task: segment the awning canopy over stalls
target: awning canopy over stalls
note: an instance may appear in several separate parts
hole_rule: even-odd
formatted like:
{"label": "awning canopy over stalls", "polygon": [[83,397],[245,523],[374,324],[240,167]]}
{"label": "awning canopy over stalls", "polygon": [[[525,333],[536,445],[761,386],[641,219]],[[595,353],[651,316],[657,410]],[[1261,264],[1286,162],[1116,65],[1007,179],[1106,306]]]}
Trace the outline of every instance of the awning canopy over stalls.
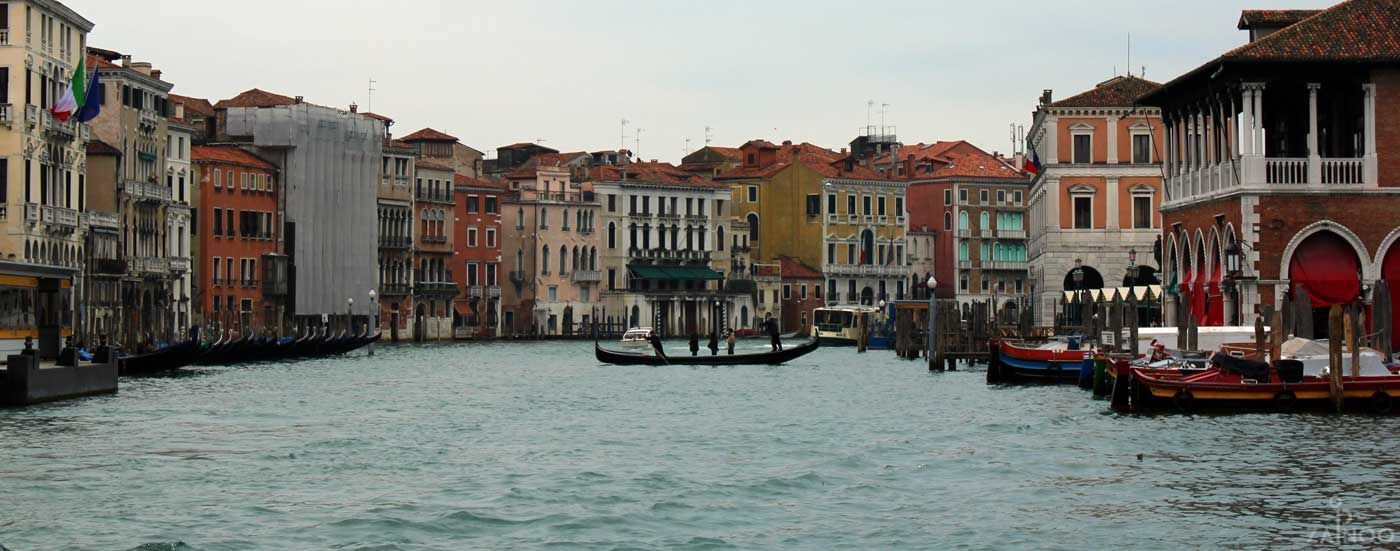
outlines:
{"label": "awning canopy over stalls", "polygon": [[630,270],[636,278],[657,280],[721,280],[725,277],[719,272],[706,267],[647,266],[630,266]]}
{"label": "awning canopy over stalls", "polygon": [[1079,301],[1078,295],[1082,293],[1085,302],[1101,302],[1119,300],[1127,301],[1131,298],[1135,298],[1139,301],[1155,300],[1161,297],[1162,286],[1158,285],[1093,289],[1081,291],[1064,291],[1065,303],[1075,303]]}

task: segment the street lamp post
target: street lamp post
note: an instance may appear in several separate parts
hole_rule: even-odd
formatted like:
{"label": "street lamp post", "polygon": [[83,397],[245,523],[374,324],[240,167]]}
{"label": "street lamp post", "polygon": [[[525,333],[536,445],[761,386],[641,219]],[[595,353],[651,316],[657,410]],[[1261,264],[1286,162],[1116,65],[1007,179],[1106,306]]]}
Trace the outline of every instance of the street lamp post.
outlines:
{"label": "street lamp post", "polygon": [[1074,262],[1075,266],[1072,277],[1075,284],[1075,289],[1077,305],[1076,311],[1079,325],[1084,326],[1085,319],[1084,316],[1084,301],[1083,287],[1084,273],[1082,265],[1082,259],[1076,258]]}
{"label": "street lamp post", "polygon": [[1241,320],[1239,298],[1239,288],[1237,280],[1242,276],[1242,249],[1238,241],[1232,238],[1224,250],[1226,274],[1225,284],[1226,290],[1231,296],[1232,311],[1230,317],[1230,323],[1234,325],[1241,325]]}
{"label": "street lamp post", "polygon": [[936,369],[935,347],[937,311],[937,305],[936,288],[938,283],[935,276],[930,276],[926,283],[929,293],[928,336],[926,346],[926,353],[928,361],[928,367],[930,371]]}
{"label": "street lamp post", "polygon": [[353,305],[354,301],[352,297],[348,297],[347,300],[347,334],[353,334]]}
{"label": "street lamp post", "polygon": [[[371,315],[375,332],[379,331],[379,309],[377,305],[377,293],[375,289],[370,289],[368,293],[370,301]],[[374,355],[374,341],[372,338],[368,345],[367,353],[370,357]]]}

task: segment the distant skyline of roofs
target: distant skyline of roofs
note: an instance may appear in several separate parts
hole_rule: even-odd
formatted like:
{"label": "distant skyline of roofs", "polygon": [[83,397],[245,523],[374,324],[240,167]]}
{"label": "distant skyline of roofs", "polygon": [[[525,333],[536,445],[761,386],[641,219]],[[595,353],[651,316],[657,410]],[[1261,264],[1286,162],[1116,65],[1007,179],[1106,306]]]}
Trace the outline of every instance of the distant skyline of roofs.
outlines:
{"label": "distant skyline of roofs", "polygon": [[[1246,9],[1260,16],[1332,6],[1331,0],[1185,1],[1168,9],[1153,5],[1126,8],[1120,3],[1077,4],[1074,9],[1028,12],[1017,2],[997,0],[970,5],[893,0],[886,10],[793,9],[782,3],[755,5],[720,0],[700,12],[625,0],[616,9],[598,10],[585,5],[540,6],[530,2],[490,5],[490,9],[452,4],[366,16],[328,1],[277,4],[266,9],[232,10],[213,5],[161,9],[163,24],[149,32],[149,9],[132,9],[129,2],[65,0],[65,4],[97,25],[88,42],[153,63],[182,96],[220,101],[252,89],[304,96],[309,103],[390,115],[401,128],[435,128],[491,155],[499,144],[534,142],[569,151],[636,150],[640,159],[673,161],[706,145],[729,147],[757,138],[837,146],[851,142],[865,122],[895,126],[903,143],[964,139],[989,152],[1011,153],[1010,125],[1028,125],[1041,89],[1054,89],[1063,98],[1117,75],[1131,74],[1166,83],[1219,54],[1245,44],[1249,33],[1235,28]],[[257,29],[254,40],[240,40],[234,47],[206,32],[211,19],[231,28]],[[563,52],[576,61],[578,70],[540,72],[539,67],[556,67]],[[626,33],[599,32],[615,22],[624,13]],[[813,28],[842,30],[839,34],[806,32]],[[167,0],[146,0],[157,9]]]}

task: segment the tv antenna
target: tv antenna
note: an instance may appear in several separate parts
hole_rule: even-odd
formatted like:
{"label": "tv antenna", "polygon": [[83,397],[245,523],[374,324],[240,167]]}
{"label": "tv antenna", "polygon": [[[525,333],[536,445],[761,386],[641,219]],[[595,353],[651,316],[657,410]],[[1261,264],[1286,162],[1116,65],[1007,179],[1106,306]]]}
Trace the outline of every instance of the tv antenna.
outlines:
{"label": "tv antenna", "polygon": [[620,120],[620,130],[619,151],[625,149],[626,128],[630,122],[624,117]]}
{"label": "tv antenna", "polygon": [[635,129],[636,136],[635,141],[635,145],[633,153],[640,161],[640,145],[641,135],[644,129],[639,127]]}
{"label": "tv antenna", "polygon": [[367,104],[366,108],[367,112],[373,112],[372,105],[372,100],[373,94],[375,90],[374,86],[376,82],[371,76],[368,81],[368,95]]}
{"label": "tv antenna", "polygon": [[704,128],[704,138],[705,146],[707,147],[711,144],[712,136],[712,132],[713,128],[707,124]]}

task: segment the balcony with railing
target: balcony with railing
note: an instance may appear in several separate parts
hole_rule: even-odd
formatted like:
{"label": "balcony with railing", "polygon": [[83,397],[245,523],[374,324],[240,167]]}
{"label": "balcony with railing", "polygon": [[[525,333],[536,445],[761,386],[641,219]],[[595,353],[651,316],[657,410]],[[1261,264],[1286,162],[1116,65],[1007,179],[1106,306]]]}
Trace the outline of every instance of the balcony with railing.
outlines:
{"label": "balcony with railing", "polygon": [[893,264],[888,265],[868,264],[825,264],[822,271],[829,276],[833,275],[840,276],[885,277],[902,277],[908,273],[908,266]]}
{"label": "balcony with railing", "polygon": [[[1218,136],[1199,131],[1211,115],[1194,102],[1167,118],[1168,140],[1164,207],[1169,207],[1237,192],[1268,193],[1334,193],[1379,186],[1376,136],[1378,95],[1374,84],[1301,83],[1294,75],[1280,76],[1273,82],[1244,83],[1234,99],[1244,107],[1230,119],[1229,128],[1239,127],[1242,131]],[[1272,123],[1280,117],[1307,122],[1278,130]],[[1265,102],[1264,94],[1277,94],[1280,98]],[[1199,140],[1191,140],[1193,130],[1202,136]],[[1320,101],[1320,89],[1328,88]]]}
{"label": "balcony with railing", "polygon": [[46,110],[42,113],[44,121],[43,126],[44,130],[47,135],[53,136],[64,139],[72,139],[77,137],[77,129],[78,123],[74,120],[61,121],[50,112]]}
{"label": "balcony with railing", "polygon": [[962,270],[966,270],[971,269],[975,267],[979,267],[980,263],[970,260],[958,260],[958,269]]}
{"label": "balcony with railing", "polygon": [[159,126],[160,117],[156,112],[151,110],[142,109],[138,111],[138,124],[149,129],[153,129]]}
{"label": "balcony with railing", "polygon": [[597,283],[601,281],[602,276],[600,271],[592,270],[576,270],[571,273],[573,283]]}
{"label": "balcony with railing", "polygon": [[168,259],[170,271],[178,273],[185,273],[190,271],[191,263],[191,259],[188,257],[172,257]]}
{"label": "balcony with railing", "polygon": [[995,236],[1000,239],[1026,239],[1027,233],[1023,230],[999,229],[995,231]]}
{"label": "balcony with railing", "polygon": [[1002,271],[1026,271],[1029,263],[1025,261],[998,261],[990,261],[984,263],[984,269],[988,269]]}
{"label": "balcony with railing", "polygon": [[455,296],[457,293],[457,286],[455,282],[451,281],[430,281],[420,280],[414,282],[414,295],[444,295]]}
{"label": "balcony with railing", "polygon": [[9,103],[0,104],[0,124],[9,125],[13,123],[13,105]]}
{"label": "balcony with railing", "polygon": [[451,204],[455,204],[455,196],[451,189],[445,190],[417,189],[414,195],[415,199],[419,201],[434,202],[438,203]]}
{"label": "balcony with railing", "polygon": [[493,285],[487,287],[487,299],[499,299],[501,296],[501,287]]}
{"label": "balcony with railing", "polygon": [[0,46],[11,46],[10,37],[10,29],[0,29]]}
{"label": "balcony with railing", "polygon": [[467,295],[471,298],[484,298],[484,288],[479,285],[473,285],[468,287],[468,291]]}
{"label": "balcony with railing", "polygon": [[128,260],[128,274],[139,277],[146,276],[163,276],[169,273],[169,263],[166,258],[158,257],[130,257]]}
{"label": "balcony with railing", "polygon": [[410,287],[408,283],[404,282],[386,282],[380,284],[380,295],[385,297],[392,296],[404,296],[410,294]]}
{"label": "balcony with railing", "polygon": [[688,250],[679,249],[677,250],[656,248],[650,249],[631,248],[628,252],[629,259],[638,263],[663,265],[670,264],[708,264],[712,259],[712,251]]}
{"label": "balcony with railing", "polygon": [[37,106],[27,104],[25,107],[25,118],[27,126],[31,128],[37,127],[42,120],[40,113],[42,113]]}
{"label": "balcony with railing", "polygon": [[390,249],[406,249],[412,247],[412,239],[408,236],[384,235],[379,235],[379,247]]}
{"label": "balcony with railing", "polygon": [[77,229],[79,225],[79,215],[77,211],[72,209],[47,205],[40,205],[33,203],[25,203],[25,220],[32,224],[42,223],[46,230],[54,232],[71,232]]}
{"label": "balcony with railing", "polygon": [[82,225],[86,228],[103,228],[115,230],[119,228],[119,218],[115,213],[100,211],[90,211],[82,213]]}
{"label": "balcony with railing", "polygon": [[87,265],[88,274],[92,275],[109,276],[113,277],[125,275],[128,272],[127,263],[124,259],[116,258],[93,258]]}
{"label": "balcony with railing", "polygon": [[152,182],[143,182],[139,180],[130,179],[123,181],[122,192],[139,201],[165,203],[171,201],[172,196],[171,190],[166,186]]}

